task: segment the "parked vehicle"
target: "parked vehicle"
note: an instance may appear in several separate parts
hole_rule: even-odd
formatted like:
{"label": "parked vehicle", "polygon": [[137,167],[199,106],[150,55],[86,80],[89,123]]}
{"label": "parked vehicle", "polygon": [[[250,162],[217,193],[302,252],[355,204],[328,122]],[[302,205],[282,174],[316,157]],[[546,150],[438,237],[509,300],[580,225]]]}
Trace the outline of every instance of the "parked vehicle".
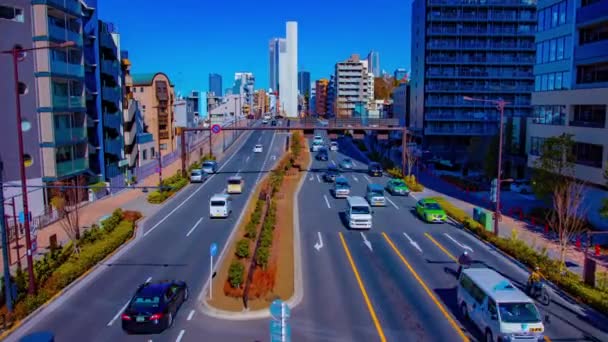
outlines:
{"label": "parked vehicle", "polygon": [[347,202],[346,215],[348,223],[348,227],[351,229],[372,229],[372,211],[370,206],[366,200],[362,197],[358,196],[351,196],[347,198]]}
{"label": "parked vehicle", "polygon": [[[458,281],[457,294],[457,301],[462,317],[471,321],[485,335],[485,341],[544,341],[545,328],[539,312],[532,299],[516,287],[507,279],[492,269],[484,268],[463,269]],[[548,322],[548,316],[544,319]]]}
{"label": "parked vehicle", "polygon": [[431,223],[442,223],[447,220],[447,216],[445,212],[438,203],[438,202],[432,199],[420,199],[416,204],[416,213],[425,221]]}

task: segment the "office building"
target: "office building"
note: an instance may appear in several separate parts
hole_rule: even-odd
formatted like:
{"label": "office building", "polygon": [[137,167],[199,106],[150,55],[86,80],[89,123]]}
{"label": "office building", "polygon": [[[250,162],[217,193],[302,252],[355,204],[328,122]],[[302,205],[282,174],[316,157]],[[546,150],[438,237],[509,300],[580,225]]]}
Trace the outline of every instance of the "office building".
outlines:
{"label": "office building", "polygon": [[329,80],[327,79],[320,79],[315,82],[315,91],[316,95],[315,104],[315,110],[314,110],[317,115],[326,115],[327,111],[327,103]]}
{"label": "office building", "polygon": [[310,97],[311,91],[310,72],[305,71],[301,71],[299,72],[298,73],[298,90],[299,94],[305,97]]}
{"label": "office building", "polygon": [[297,81],[298,41],[297,22],[291,21],[286,23],[286,28],[285,51],[279,50],[279,93],[280,109],[287,117],[298,118],[298,96]]}
{"label": "office building", "polygon": [[311,94],[310,98],[308,102],[308,108],[306,108],[306,109],[310,116],[311,115],[315,114],[316,102],[316,88],[314,87],[312,87],[316,85],[314,83],[310,85],[311,89]]}
{"label": "office building", "polygon": [[536,1],[497,0],[481,3],[472,3],[468,0],[415,0],[413,4],[412,22],[411,118],[410,129],[430,152],[439,157],[462,162],[467,158],[467,149],[473,137],[489,140],[498,134],[498,111],[495,104],[484,102],[464,101],[464,96],[490,100],[503,99],[511,103],[505,109],[505,122],[511,122],[510,141],[505,148],[505,169],[509,170],[514,164],[525,167],[525,159],[516,156],[525,152],[521,148],[524,138],[522,120],[531,113],[530,100],[534,79],[532,72],[534,57],[534,30],[536,18]]}
{"label": "office building", "polygon": [[255,114],[257,119],[258,118],[262,116],[265,112],[266,113],[270,112],[270,105],[268,96],[265,90],[261,89],[257,91],[256,92],[254,100],[253,113],[251,114]]}
{"label": "office building", "polygon": [[122,97],[123,119],[123,136],[124,152],[127,165],[127,175],[129,179],[134,173],[135,167],[140,167],[148,163],[155,161],[156,146],[153,135],[147,131],[144,121],[140,103],[134,97],[134,92],[133,80],[131,74],[131,65],[128,52],[124,50],[120,52],[121,58]]}
{"label": "office building", "polygon": [[198,126],[199,122],[203,119],[201,115],[201,105],[200,96],[201,92],[196,90],[192,90],[190,94],[185,97],[187,104],[187,109],[188,113],[191,113],[192,118],[190,122],[192,126],[188,127],[194,127]]}
{"label": "office building", "polygon": [[124,150],[122,130],[123,126],[121,73],[119,36],[112,24],[98,20],[97,9],[93,7],[84,7],[83,18],[85,38],[84,45],[87,127],[89,162],[89,171],[101,181],[108,181],[112,178],[124,173]]}
{"label": "office building", "polygon": [[603,186],[607,183],[603,176],[603,170],[608,161],[608,134],[607,117],[608,93],[608,0],[586,1],[577,2],[568,0],[558,2],[542,0],[538,1],[538,17],[536,39],[535,89],[532,95],[533,115],[528,119],[527,138],[528,166],[533,167],[546,138],[572,133],[575,144],[573,154],[576,159],[575,170],[575,177],[589,183]]}
{"label": "office building", "polygon": [[251,108],[253,105],[255,93],[255,78],[253,73],[247,72],[239,72],[235,74],[233,92],[234,95],[240,95],[243,102],[243,104],[247,104],[248,108]]}
{"label": "office building", "polygon": [[336,116],[352,116],[356,106],[362,103],[368,104],[370,100],[370,78],[367,66],[367,60],[361,60],[357,54],[353,54],[351,57],[344,61],[336,63],[335,68],[335,76],[336,80],[335,84],[336,92]]}
{"label": "office building", "polygon": [[374,77],[381,77],[380,60],[379,53],[376,51],[370,51],[367,57],[368,69],[368,71],[374,75]]}
{"label": "office building", "polygon": [[280,66],[279,59],[280,52],[286,50],[286,42],[284,38],[272,38],[269,43],[269,88],[273,91],[278,91],[279,87],[279,64]]}
{"label": "office building", "polygon": [[405,81],[407,81],[408,75],[408,73],[406,69],[402,68],[398,68],[394,71],[393,75],[394,79],[400,82]]}
{"label": "office building", "polygon": [[174,87],[167,75],[161,72],[146,74],[132,74],[134,98],[141,104],[141,110],[143,113],[144,123],[147,128],[148,132],[152,134],[159,147],[161,153],[168,153],[173,152],[176,148],[176,140],[175,131],[173,126],[174,110]]}
{"label": "office building", "polygon": [[[43,185],[44,163],[41,142],[55,143],[53,137],[48,135],[52,132],[53,126],[47,127],[47,141],[40,139],[39,132],[40,128],[38,116],[51,114],[37,113],[37,96],[39,92],[47,98],[46,104],[50,104],[51,91],[47,80],[45,88],[37,90],[37,79],[34,75],[35,71],[35,59],[33,53],[27,52],[18,64],[19,70],[19,90],[15,89],[13,70],[12,56],[8,54],[0,54],[0,103],[2,107],[2,124],[0,128],[0,159],[3,165],[3,182],[7,185],[20,185],[19,156],[17,147],[18,139],[15,101],[16,91],[20,94],[22,120],[28,124],[23,126],[23,139],[24,153],[27,157],[26,166],[27,185]],[[14,0],[9,3],[3,2],[0,6],[0,31],[2,35],[0,42],[0,50],[4,51],[19,48],[27,49],[33,47],[33,17],[31,0]],[[42,214],[44,210],[45,192],[41,189],[28,189],[28,197],[30,210],[34,216]],[[52,40],[57,41],[57,31],[65,31],[64,27],[58,28],[51,26],[54,33],[51,38],[49,27],[37,27],[38,37],[43,41],[35,43],[38,46],[47,44]],[[14,197],[16,209],[22,208],[21,188],[15,187],[4,187],[4,196],[7,201]],[[12,213],[12,209],[6,205],[5,209],[7,213]],[[81,27],[75,27],[76,31]]]}
{"label": "office building", "polygon": [[392,100],[392,117],[399,119],[399,125],[405,127],[409,126],[409,113],[410,109],[409,107],[410,85],[407,83],[400,83],[393,91],[391,96]]}
{"label": "office building", "polygon": [[[33,1],[33,39],[35,48],[47,46],[52,42],[72,41],[76,44],[66,48],[42,49],[32,53],[35,57],[35,71],[38,109],[39,133],[41,138],[40,149],[42,154],[43,180],[49,182],[74,180],[76,176],[89,173],[89,153],[87,131],[87,121],[85,97],[85,70],[83,58],[83,6],[79,0],[66,0],[61,2],[53,1]],[[94,1],[89,1],[91,6],[95,6]],[[98,25],[94,22],[86,25]]]}
{"label": "office building", "polygon": [[326,115],[330,117],[335,116],[337,112],[336,107],[336,77],[335,75],[331,75],[327,86],[327,95],[325,111]]}
{"label": "office building", "polygon": [[222,76],[218,74],[214,73],[210,73],[212,74],[209,74],[208,85],[208,92],[212,93],[216,96],[221,97],[222,95],[222,91],[223,87],[222,82]]}

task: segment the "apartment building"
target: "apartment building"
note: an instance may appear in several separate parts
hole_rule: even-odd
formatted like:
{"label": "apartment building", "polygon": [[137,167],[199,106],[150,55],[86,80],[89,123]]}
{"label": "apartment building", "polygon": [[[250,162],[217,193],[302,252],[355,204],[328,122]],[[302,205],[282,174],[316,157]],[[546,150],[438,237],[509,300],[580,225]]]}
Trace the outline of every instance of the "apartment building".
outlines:
{"label": "apartment building", "polygon": [[124,159],[123,134],[122,93],[120,55],[120,42],[118,33],[112,24],[98,20],[97,9],[93,7],[83,7],[85,76],[87,119],[87,129],[89,157],[89,169],[99,180],[108,181],[112,178],[124,173],[127,163]]}
{"label": "apartment building", "polygon": [[316,114],[321,115],[326,115],[327,111],[327,101],[328,93],[329,79],[320,79],[315,82],[316,99],[315,100],[315,110]]}
{"label": "apartment building", "polygon": [[143,115],[145,128],[152,134],[161,152],[169,153],[176,150],[176,137],[174,127],[174,99],[175,101],[174,87],[167,75],[161,72],[156,73],[142,74],[133,74],[133,96],[140,104]]}
{"label": "apartment building", "polygon": [[54,1],[33,0],[33,39],[35,47],[44,47],[53,42],[72,41],[74,45],[66,48],[42,49],[35,51],[35,71],[37,95],[39,127],[41,142],[40,146],[43,160],[43,181],[50,182],[68,180],[82,174],[89,174],[89,155],[87,129],[88,123],[85,98],[85,68],[83,58],[83,26],[82,22],[84,3],[77,0]]}
{"label": "apartment building", "polygon": [[335,116],[337,113],[336,107],[337,103],[336,98],[336,77],[335,75],[331,75],[327,86],[327,93],[326,108],[325,108],[327,117],[328,116]]}
{"label": "apartment building", "polygon": [[391,96],[392,100],[392,113],[394,117],[399,119],[399,125],[405,127],[409,126],[410,121],[409,118],[409,111],[410,85],[404,82],[399,84],[399,86],[394,89]]}
{"label": "apartment building", "polygon": [[534,83],[533,69],[535,53],[536,0],[496,0],[482,1],[460,0],[415,0],[413,4],[412,38],[411,107],[412,130],[422,142],[425,148],[437,156],[463,162],[467,157],[467,149],[473,136],[488,140],[498,134],[499,115],[495,105],[487,102],[464,101],[464,96],[490,100],[503,99],[509,102],[505,110],[506,126],[513,128],[505,139],[507,141],[505,162],[507,170],[516,169],[519,174],[525,170],[525,130],[525,118],[531,114],[530,98]]}
{"label": "apartment building", "polygon": [[[0,159],[3,165],[3,183],[10,185],[20,185],[19,153],[16,147],[18,140],[15,98],[19,92],[22,121],[26,124],[22,125],[24,153],[26,157],[26,176],[28,185],[43,185],[42,179],[44,175],[43,158],[40,147],[42,142],[38,133],[40,129],[37,110],[37,96],[34,55],[30,52],[22,54],[21,60],[18,64],[19,78],[19,88],[15,89],[12,58],[11,54],[0,54],[0,101],[3,113],[0,128]],[[19,48],[27,49],[33,47],[33,16],[31,0],[5,0],[0,5],[0,31],[2,35],[0,42],[0,51],[4,51]],[[28,193],[29,206],[34,216],[41,214],[44,210],[45,194],[42,189],[30,189]],[[14,198],[17,210],[22,207],[21,189],[17,187],[3,187],[5,199],[9,202]],[[44,33],[40,27],[40,44],[48,45],[51,38],[47,29]],[[59,40],[57,32],[53,31],[54,42]],[[50,97],[49,88],[40,91]],[[11,214],[12,208],[6,206],[5,211]]]}
{"label": "apartment building", "polygon": [[368,105],[370,98],[370,78],[367,64],[367,60],[361,60],[358,54],[353,54],[351,57],[344,61],[336,63],[335,68],[336,88],[336,115],[344,117],[352,116],[356,107],[362,104]]}
{"label": "apartment building", "polygon": [[576,159],[575,172],[576,177],[590,183],[603,186],[607,183],[603,176],[603,168],[608,164],[608,125],[607,121],[608,91],[608,0],[589,0],[577,1],[569,0],[555,1],[539,0],[538,5],[538,17],[536,39],[535,90],[531,97],[534,110],[532,118],[528,119],[527,139],[528,165],[533,167],[545,139],[565,133],[572,134],[575,141],[574,154]]}
{"label": "apartment building", "polygon": [[264,113],[266,113],[270,111],[270,105],[268,95],[265,90],[261,89],[257,91],[256,92],[254,100],[253,113],[257,116],[255,117],[259,117]]}

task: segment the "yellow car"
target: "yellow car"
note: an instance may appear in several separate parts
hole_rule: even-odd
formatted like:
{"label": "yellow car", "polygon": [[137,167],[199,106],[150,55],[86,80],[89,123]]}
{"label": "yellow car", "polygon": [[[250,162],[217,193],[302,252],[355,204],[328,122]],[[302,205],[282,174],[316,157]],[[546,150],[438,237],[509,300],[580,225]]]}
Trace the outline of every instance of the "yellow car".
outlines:
{"label": "yellow car", "polygon": [[244,185],[244,181],[242,177],[240,176],[233,176],[228,179],[227,192],[227,193],[232,194],[238,194],[242,193]]}

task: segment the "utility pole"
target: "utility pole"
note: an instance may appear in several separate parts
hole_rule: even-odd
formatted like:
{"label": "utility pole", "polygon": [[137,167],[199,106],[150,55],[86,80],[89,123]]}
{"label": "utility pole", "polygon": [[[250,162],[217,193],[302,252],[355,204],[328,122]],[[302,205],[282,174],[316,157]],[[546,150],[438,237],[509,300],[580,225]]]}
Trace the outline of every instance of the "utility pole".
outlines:
{"label": "utility pole", "polygon": [[[406,162],[407,164],[406,157],[406,148],[408,148],[407,143],[407,130],[405,127],[402,131],[402,152],[401,156],[402,160],[402,176],[405,177],[406,175]],[[408,154],[411,151],[407,151]]]}
{"label": "utility pole", "polygon": [[161,192],[162,190],[162,159],[161,152],[160,133],[160,125],[159,128],[157,138],[158,158],[158,165],[159,183],[159,187],[161,187]]}
{"label": "utility pole", "polygon": [[0,225],[2,237],[2,251],[4,272],[3,276],[4,280],[4,287],[6,303],[8,311],[12,312],[13,307],[12,288],[9,260],[9,253],[10,253],[7,235],[7,228],[6,219],[4,211],[4,205],[3,182],[2,178],[3,172],[3,164],[1,160],[0,161]]}

